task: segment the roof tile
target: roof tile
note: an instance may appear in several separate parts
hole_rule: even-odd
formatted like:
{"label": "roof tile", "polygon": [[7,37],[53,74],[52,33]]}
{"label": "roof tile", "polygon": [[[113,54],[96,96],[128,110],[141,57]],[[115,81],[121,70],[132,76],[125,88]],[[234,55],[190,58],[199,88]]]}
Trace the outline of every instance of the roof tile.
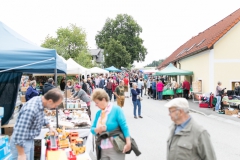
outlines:
{"label": "roof tile", "polygon": [[[210,27],[204,31],[199,33],[198,35],[193,37],[186,42],[182,45],[169,56],[166,60],[161,63],[158,67],[160,69],[172,62],[179,60],[192,55],[203,50],[209,49],[210,48],[222,37],[233,27],[240,21],[240,9],[239,9],[234,12],[217,23]],[[186,51],[182,53],[181,52],[185,49],[186,49]],[[192,45],[197,44],[194,46]]]}

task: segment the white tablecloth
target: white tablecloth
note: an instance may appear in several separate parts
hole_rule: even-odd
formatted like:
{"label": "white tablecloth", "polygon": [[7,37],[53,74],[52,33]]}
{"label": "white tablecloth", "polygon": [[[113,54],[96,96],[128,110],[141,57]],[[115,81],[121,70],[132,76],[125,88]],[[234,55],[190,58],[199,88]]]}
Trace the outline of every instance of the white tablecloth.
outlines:
{"label": "white tablecloth", "polygon": [[[89,160],[91,160],[90,156],[89,155],[90,152],[92,147],[92,134],[90,134],[90,128],[86,128],[88,129],[79,129],[65,130],[68,132],[75,131],[73,132],[78,132],[80,137],[88,137],[86,143],[85,141],[86,149],[86,150],[84,154],[81,154],[77,156],[80,157],[88,157]],[[50,129],[42,129],[40,135],[34,139],[41,139],[41,160],[45,160],[46,159],[45,156],[46,151],[45,140],[44,138],[46,134],[49,130]],[[65,149],[67,150],[65,151],[71,151],[69,150]]]}

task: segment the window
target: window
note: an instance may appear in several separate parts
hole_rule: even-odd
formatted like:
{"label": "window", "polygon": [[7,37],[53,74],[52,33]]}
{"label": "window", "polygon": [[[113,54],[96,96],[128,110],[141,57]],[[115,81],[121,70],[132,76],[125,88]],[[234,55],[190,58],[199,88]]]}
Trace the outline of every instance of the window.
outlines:
{"label": "window", "polygon": [[196,44],[196,43],[192,45],[187,51],[187,52],[191,50]]}
{"label": "window", "polygon": [[196,47],[200,46],[206,39],[204,39],[199,43],[198,43]]}
{"label": "window", "polygon": [[177,57],[184,53],[187,49],[186,47],[184,50],[179,53],[176,57]]}

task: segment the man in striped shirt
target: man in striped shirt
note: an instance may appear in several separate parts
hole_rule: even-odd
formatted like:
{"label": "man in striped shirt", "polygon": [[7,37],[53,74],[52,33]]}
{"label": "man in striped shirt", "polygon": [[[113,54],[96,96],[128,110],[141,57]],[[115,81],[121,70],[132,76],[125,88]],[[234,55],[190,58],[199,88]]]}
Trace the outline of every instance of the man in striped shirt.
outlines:
{"label": "man in striped shirt", "polygon": [[56,130],[51,127],[44,114],[44,108],[50,109],[54,109],[59,106],[62,102],[63,98],[61,91],[59,89],[55,88],[50,90],[43,96],[38,96],[33,98],[26,103],[21,109],[18,116],[11,139],[10,146],[13,160],[33,160],[34,158],[34,138],[38,136],[39,136],[40,132],[41,132],[42,126],[46,126],[49,128],[50,132],[54,132],[56,136],[57,134]]}

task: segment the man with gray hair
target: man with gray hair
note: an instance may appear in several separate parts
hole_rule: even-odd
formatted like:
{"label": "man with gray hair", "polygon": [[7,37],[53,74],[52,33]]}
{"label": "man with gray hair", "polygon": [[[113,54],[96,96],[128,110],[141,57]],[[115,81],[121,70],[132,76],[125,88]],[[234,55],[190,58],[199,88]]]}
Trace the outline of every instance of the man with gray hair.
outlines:
{"label": "man with gray hair", "polygon": [[55,88],[50,90],[43,96],[38,96],[34,97],[24,104],[22,108],[19,113],[18,117],[15,124],[13,132],[10,143],[10,148],[12,155],[12,160],[33,160],[34,158],[34,138],[35,138],[40,135],[41,130],[43,126],[47,126],[49,128],[49,132],[50,132],[54,133],[56,137],[57,136],[57,132],[50,124],[45,116],[44,111],[45,107],[47,109],[55,109],[62,103],[63,97],[62,93],[59,89]]}
{"label": "man with gray hair", "polygon": [[205,129],[201,126],[197,124],[189,114],[189,106],[188,101],[184,98],[176,98],[164,105],[169,109],[169,114],[171,118],[171,120],[175,123],[171,126],[170,131],[170,135],[167,142],[167,160],[184,159],[188,160],[192,159],[211,160],[216,160],[216,156],[210,138],[210,136],[206,129]]}
{"label": "man with gray hair", "polygon": [[48,91],[56,87],[53,85],[54,81],[53,78],[49,78],[47,83],[44,84],[43,89],[43,94],[47,93]]}

